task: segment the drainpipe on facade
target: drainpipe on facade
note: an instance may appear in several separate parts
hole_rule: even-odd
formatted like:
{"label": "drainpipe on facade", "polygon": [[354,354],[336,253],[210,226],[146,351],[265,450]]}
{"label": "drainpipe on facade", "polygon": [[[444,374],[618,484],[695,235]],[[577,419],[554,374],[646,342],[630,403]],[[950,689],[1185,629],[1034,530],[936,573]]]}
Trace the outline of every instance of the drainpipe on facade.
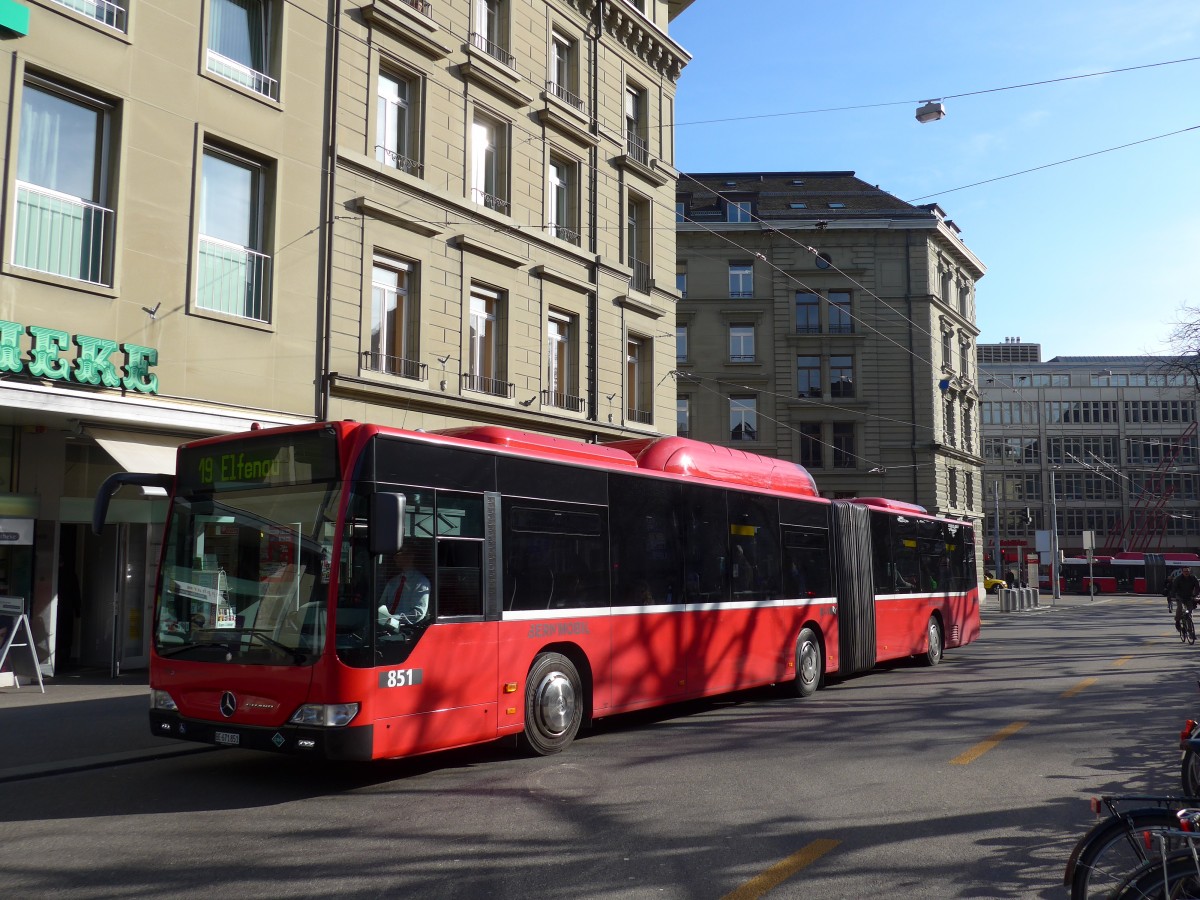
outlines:
{"label": "drainpipe on facade", "polygon": [[920,505],[919,492],[919,478],[917,466],[917,440],[918,426],[916,422],[916,384],[913,309],[912,295],[911,250],[911,231],[905,230],[905,293],[908,339],[910,379],[910,403],[911,447],[913,503]]}
{"label": "drainpipe on facade", "polygon": [[331,403],[331,383],[335,373],[330,372],[331,358],[332,299],[332,263],[335,215],[337,107],[338,103],[338,70],[340,55],[340,19],[342,12],[342,0],[330,0],[332,17],[328,26],[329,46],[327,53],[327,87],[328,105],[325,124],[326,170],[323,207],[326,213],[321,225],[323,239],[319,244],[319,253],[323,276],[319,301],[323,308],[320,313],[322,324],[320,370],[318,374],[318,421],[328,421]]}
{"label": "drainpipe on facade", "polygon": [[[599,270],[597,233],[598,229],[598,177],[599,143],[589,148],[589,238],[588,247],[593,259],[589,265],[589,278],[592,288],[588,298],[587,355],[588,382],[587,389],[588,416],[592,421],[599,422],[598,349]],[[598,120],[599,48],[603,31],[603,15],[606,4],[605,0],[599,0],[594,9],[591,40],[589,103],[589,126],[592,134],[600,140]]]}

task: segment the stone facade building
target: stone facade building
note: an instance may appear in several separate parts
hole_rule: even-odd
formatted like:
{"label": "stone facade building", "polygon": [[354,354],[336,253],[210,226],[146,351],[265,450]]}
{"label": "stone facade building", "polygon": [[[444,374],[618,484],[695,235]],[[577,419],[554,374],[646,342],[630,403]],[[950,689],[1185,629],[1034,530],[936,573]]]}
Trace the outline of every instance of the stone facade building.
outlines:
{"label": "stone facade building", "polygon": [[[118,470],[169,471],[180,441],[247,428],[346,417],[421,428],[485,421],[579,437],[614,437],[671,428],[670,333],[676,297],[671,288],[674,90],[688,56],[668,35],[668,24],[691,0],[201,0],[9,0],[0,6],[0,30],[12,58],[3,75],[5,205],[0,211],[0,592],[25,598],[43,666],[139,667],[148,661],[149,612],[166,499],[119,493],[102,537],[88,532],[92,498],[102,479]],[[77,579],[83,598],[77,610],[58,601],[64,579]]]}
{"label": "stone facade building", "polygon": [[975,350],[975,285],[985,270],[937,205],[912,206],[846,172],[739,172],[682,175],[677,194],[677,287],[682,297],[677,314],[678,430],[692,437],[789,459],[808,468],[827,497],[884,496],[917,503],[941,514],[977,519],[982,506]]}

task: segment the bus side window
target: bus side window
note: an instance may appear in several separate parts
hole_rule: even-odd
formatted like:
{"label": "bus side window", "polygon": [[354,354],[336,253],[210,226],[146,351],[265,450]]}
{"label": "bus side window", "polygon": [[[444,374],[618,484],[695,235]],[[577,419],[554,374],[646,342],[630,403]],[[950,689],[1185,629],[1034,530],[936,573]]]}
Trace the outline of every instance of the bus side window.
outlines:
{"label": "bus side window", "polygon": [[466,495],[438,491],[436,500],[437,514],[437,554],[436,607],[438,619],[483,616],[483,548],[484,530],[482,497],[475,495]]}

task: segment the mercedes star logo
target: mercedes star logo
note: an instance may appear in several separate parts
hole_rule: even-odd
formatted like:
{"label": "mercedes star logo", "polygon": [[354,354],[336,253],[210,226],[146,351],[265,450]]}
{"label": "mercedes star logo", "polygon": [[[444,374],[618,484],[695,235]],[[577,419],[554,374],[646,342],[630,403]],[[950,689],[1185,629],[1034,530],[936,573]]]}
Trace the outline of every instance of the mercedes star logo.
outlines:
{"label": "mercedes star logo", "polygon": [[237,700],[235,696],[232,692],[227,691],[222,694],[220,701],[220,710],[223,716],[229,718],[233,716],[237,708]]}

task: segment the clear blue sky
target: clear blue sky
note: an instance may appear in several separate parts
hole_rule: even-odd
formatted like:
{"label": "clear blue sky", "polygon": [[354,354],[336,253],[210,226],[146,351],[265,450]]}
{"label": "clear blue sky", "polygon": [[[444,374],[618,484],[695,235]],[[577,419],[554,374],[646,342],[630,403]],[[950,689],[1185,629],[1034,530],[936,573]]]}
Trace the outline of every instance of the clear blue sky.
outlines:
{"label": "clear blue sky", "polygon": [[989,269],[977,288],[980,341],[996,343],[1011,335],[1042,343],[1044,356],[1166,352],[1165,340],[1183,302],[1200,305],[1200,129],[958,192],[948,189],[1200,125],[1200,61],[947,100],[947,118],[935,123],[917,124],[914,104],[708,124],[685,124],[699,120],[933,98],[1200,55],[1200,3],[1195,0],[1008,0],[1002,3],[854,0],[839,4],[784,0],[698,0],[671,25],[672,36],[694,56],[681,78],[677,104],[677,164],[682,171],[848,170],[907,201],[937,202],[961,228],[963,239]]}

